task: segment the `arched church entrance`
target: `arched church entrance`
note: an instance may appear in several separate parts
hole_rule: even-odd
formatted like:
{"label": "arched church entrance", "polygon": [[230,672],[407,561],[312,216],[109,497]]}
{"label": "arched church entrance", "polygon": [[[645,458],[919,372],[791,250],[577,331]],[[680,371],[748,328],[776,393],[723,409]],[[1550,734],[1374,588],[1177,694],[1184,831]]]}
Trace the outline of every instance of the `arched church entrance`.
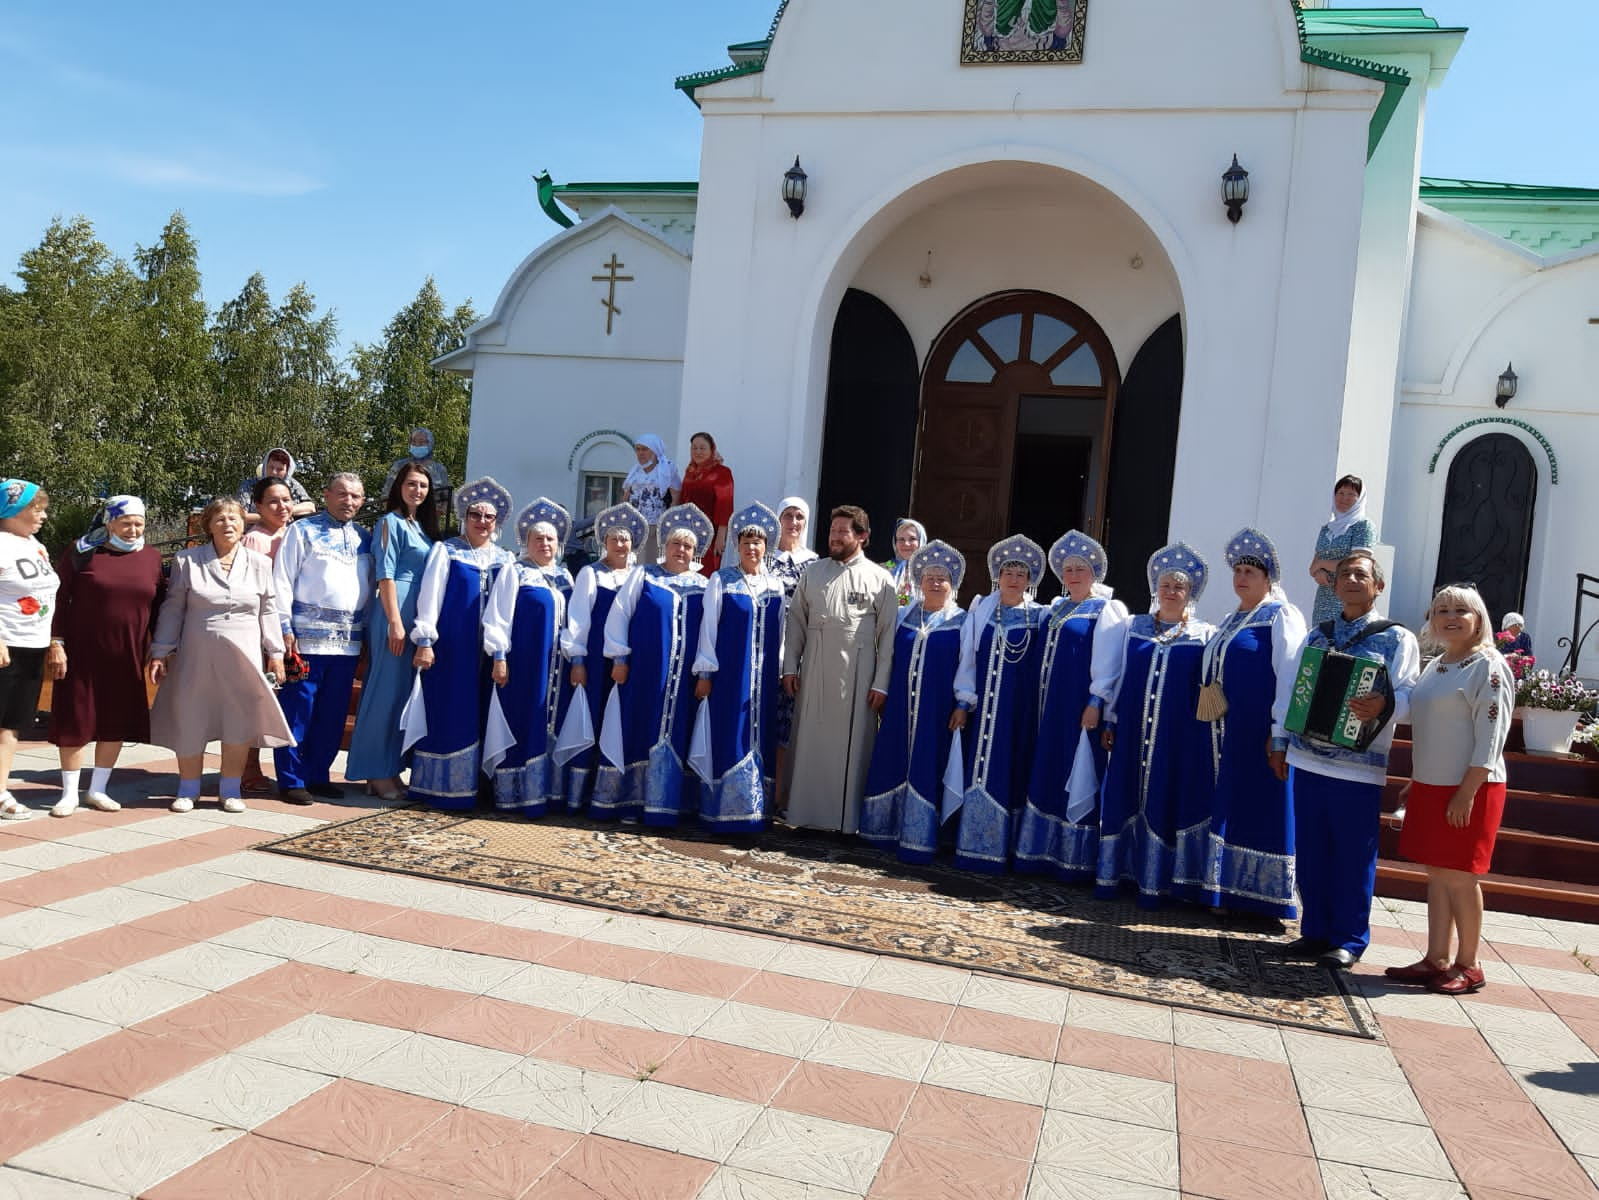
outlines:
{"label": "arched church entrance", "polygon": [[[1120,376],[1111,342],[1088,313],[1061,297],[1034,290],[988,296],[952,321],[934,343],[923,374],[912,511],[933,533],[959,548],[969,561],[963,600],[989,589],[984,556],[989,546],[1010,532],[1024,533],[1046,548],[1063,531],[1076,526],[1099,538],[1103,534],[1111,449]],[[1050,575],[1041,595],[1057,594],[1058,586]]]}
{"label": "arched church entrance", "polygon": [[1531,545],[1538,476],[1530,451],[1512,434],[1495,433],[1476,438],[1459,451],[1449,469],[1445,493],[1440,547],[1434,587],[1460,582],[1475,583],[1497,628],[1506,612],[1522,610]]}

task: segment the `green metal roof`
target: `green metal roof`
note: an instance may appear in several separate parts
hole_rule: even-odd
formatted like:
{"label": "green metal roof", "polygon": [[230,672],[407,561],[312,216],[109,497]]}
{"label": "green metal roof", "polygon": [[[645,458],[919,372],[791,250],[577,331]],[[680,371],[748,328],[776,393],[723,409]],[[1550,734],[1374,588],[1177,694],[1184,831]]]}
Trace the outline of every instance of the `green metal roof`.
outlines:
{"label": "green metal roof", "polygon": [[1464,28],[1445,28],[1419,8],[1350,8],[1303,10],[1305,32],[1312,37],[1324,34],[1385,34],[1397,32],[1465,32]]}
{"label": "green metal roof", "polygon": [[1453,179],[1438,177],[1421,177],[1420,182],[1420,195],[1423,200],[1457,199],[1489,202],[1564,204],[1579,203],[1599,203],[1599,189],[1578,188]]}

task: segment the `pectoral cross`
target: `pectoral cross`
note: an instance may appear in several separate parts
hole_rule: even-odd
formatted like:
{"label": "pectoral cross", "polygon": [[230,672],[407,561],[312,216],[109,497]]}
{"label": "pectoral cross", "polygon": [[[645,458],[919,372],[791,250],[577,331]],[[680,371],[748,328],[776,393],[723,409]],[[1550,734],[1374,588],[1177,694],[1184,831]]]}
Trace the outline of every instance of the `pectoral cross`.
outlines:
{"label": "pectoral cross", "polygon": [[608,262],[603,265],[609,274],[590,277],[597,282],[609,282],[608,297],[602,298],[600,302],[607,312],[606,325],[606,332],[608,336],[612,333],[613,321],[615,316],[620,314],[621,310],[615,303],[616,285],[620,282],[633,282],[635,277],[617,274],[626,264],[620,263],[614,251]]}

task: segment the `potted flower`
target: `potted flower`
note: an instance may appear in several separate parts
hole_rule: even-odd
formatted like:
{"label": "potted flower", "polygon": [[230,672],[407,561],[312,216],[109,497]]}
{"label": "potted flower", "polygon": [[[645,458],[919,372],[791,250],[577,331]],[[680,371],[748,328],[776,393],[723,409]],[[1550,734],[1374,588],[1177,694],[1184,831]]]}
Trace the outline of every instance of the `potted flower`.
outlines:
{"label": "potted flower", "polygon": [[1599,761],[1599,721],[1589,721],[1587,724],[1580,725],[1573,735],[1571,742],[1571,751],[1591,760]]}
{"label": "potted flower", "polygon": [[1581,681],[1568,672],[1557,675],[1546,670],[1534,670],[1517,681],[1516,704],[1521,711],[1524,739],[1529,752],[1568,754],[1573,734],[1582,715],[1594,713],[1599,704],[1599,693],[1586,688]]}

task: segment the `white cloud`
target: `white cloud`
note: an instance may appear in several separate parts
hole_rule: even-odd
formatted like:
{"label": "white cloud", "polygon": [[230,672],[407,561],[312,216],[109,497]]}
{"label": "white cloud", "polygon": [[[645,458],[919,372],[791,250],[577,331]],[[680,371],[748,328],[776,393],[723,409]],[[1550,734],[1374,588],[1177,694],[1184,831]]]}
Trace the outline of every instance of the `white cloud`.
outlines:
{"label": "white cloud", "polygon": [[238,164],[202,163],[149,155],[119,153],[108,156],[104,161],[107,171],[119,179],[144,186],[163,189],[194,189],[271,197],[304,195],[321,189],[324,185],[318,180],[298,171]]}

